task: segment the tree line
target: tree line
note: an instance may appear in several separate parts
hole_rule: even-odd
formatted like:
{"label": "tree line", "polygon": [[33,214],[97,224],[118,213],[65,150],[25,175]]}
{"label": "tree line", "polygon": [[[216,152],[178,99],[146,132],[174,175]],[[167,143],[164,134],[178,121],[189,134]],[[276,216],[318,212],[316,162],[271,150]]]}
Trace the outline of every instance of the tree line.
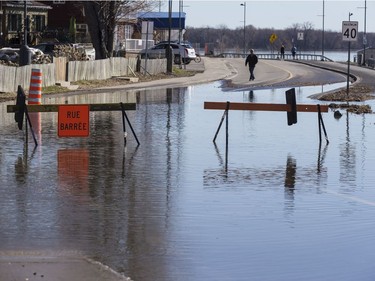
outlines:
{"label": "tree line", "polygon": [[[285,29],[257,28],[249,24],[245,28],[245,37],[243,28],[230,29],[224,25],[213,28],[208,26],[199,28],[187,27],[184,36],[184,40],[197,44],[202,48],[208,43],[218,51],[223,52],[229,49],[241,52],[245,49],[271,50],[278,51],[283,43],[288,52],[295,44],[299,51],[308,52],[320,52],[323,47],[323,37],[324,39],[324,50],[333,50],[338,51],[347,49],[347,42],[343,41],[341,32],[316,30],[311,22],[306,22],[302,24],[294,24],[290,27]],[[86,20],[93,45],[96,51],[96,59],[103,59],[112,56],[115,28],[119,21],[138,11],[153,11],[159,1],[155,0],[117,0],[115,1],[76,1],[76,5],[83,5],[85,9]],[[357,42],[351,42],[351,49],[356,50],[363,49],[363,32],[359,32]],[[367,47],[373,46],[375,41],[375,33],[366,33]],[[278,37],[272,44],[270,38],[274,34]],[[298,40],[298,33],[303,33],[303,40]]]}
{"label": "tree line", "polygon": [[[286,51],[291,50],[294,44],[300,52],[320,52],[323,47],[322,43],[324,39],[324,50],[336,51],[347,50],[348,46],[348,42],[342,40],[342,36],[341,32],[333,31],[325,31],[314,29],[312,24],[308,22],[301,24],[294,24],[290,27],[285,29],[257,28],[251,25],[246,26],[245,33],[243,28],[230,29],[224,25],[215,28],[211,27],[200,27],[202,28],[187,27],[184,39],[192,43],[197,44],[203,49],[206,43],[213,44],[216,50],[220,52],[224,52],[229,49],[242,52],[245,46],[247,52],[251,48],[261,50],[279,51],[282,43],[284,44]],[[357,42],[351,42],[351,49],[356,50],[363,49],[363,32],[359,32],[357,38]],[[367,42],[366,47],[370,47],[374,45],[375,39],[375,33],[366,33]],[[271,44],[270,39],[274,33],[277,39]],[[298,40],[298,34],[303,35],[303,40]],[[246,42],[244,44],[244,37]]]}

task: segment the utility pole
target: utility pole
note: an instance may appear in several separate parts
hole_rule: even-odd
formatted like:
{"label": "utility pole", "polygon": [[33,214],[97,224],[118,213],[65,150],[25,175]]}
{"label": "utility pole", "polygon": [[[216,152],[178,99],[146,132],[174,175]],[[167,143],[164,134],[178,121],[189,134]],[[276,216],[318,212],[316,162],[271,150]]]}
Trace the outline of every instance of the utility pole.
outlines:
{"label": "utility pole", "polygon": [[31,63],[31,50],[28,48],[27,43],[28,45],[27,38],[28,30],[29,26],[29,23],[27,15],[27,1],[24,1],[24,25],[23,23],[24,33],[23,44],[20,48],[20,52],[19,65],[21,66],[30,65]]}
{"label": "utility pole", "polygon": [[[351,42],[349,39],[348,44],[348,57],[347,74],[347,87],[346,91],[347,93],[347,98],[349,98],[349,89],[350,73],[350,54]],[[349,13],[349,23],[351,19],[351,16],[354,14],[350,12]]]}
{"label": "utility pole", "polygon": [[171,37],[172,19],[172,0],[169,0],[169,12],[168,10],[169,15],[169,19],[168,38],[168,47],[166,51],[167,57],[167,73],[170,74],[172,73],[172,63],[173,54],[172,49],[170,44],[171,42]]}
{"label": "utility pole", "polygon": [[366,13],[367,5],[367,1],[365,0],[364,13],[364,27],[363,44],[363,61],[362,65],[366,66],[366,54],[365,56],[366,50],[367,41],[366,30]]}
{"label": "utility pole", "polygon": [[246,29],[245,31],[246,27],[246,0],[245,2],[240,4],[240,5],[244,7],[244,27],[243,36],[244,44],[243,48],[244,56],[246,53]]}
{"label": "utility pole", "polygon": [[325,1],[323,0],[323,6],[322,23],[322,60],[324,60],[324,54],[325,36],[324,32],[325,28]]}

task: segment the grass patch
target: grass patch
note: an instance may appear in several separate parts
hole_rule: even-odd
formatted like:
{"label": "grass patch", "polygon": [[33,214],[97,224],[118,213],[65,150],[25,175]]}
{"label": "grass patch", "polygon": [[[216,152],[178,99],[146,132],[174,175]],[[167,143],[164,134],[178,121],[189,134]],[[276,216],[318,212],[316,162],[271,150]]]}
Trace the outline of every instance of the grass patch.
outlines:
{"label": "grass patch", "polygon": [[71,91],[68,88],[60,86],[54,85],[53,86],[43,87],[42,90],[42,94],[54,94],[67,92]]}
{"label": "grass patch", "polygon": [[72,85],[85,86],[91,86],[95,87],[96,86],[100,86],[106,83],[108,81],[106,80],[81,80],[77,81],[71,82]]}
{"label": "grass patch", "polygon": [[197,73],[198,73],[200,72],[192,71],[187,71],[186,69],[177,67],[174,66],[172,70],[172,72],[175,76],[180,77],[186,77],[193,76]]}

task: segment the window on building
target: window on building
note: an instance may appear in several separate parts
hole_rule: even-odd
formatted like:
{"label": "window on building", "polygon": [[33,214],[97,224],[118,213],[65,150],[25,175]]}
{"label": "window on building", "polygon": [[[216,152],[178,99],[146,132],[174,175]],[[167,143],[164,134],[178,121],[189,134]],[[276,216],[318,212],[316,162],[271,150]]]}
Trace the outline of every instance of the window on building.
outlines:
{"label": "window on building", "polygon": [[87,35],[88,31],[88,27],[87,24],[76,24],[76,32],[80,33],[84,33],[82,34]]}
{"label": "window on building", "polygon": [[39,32],[44,30],[45,28],[45,15],[34,15],[33,17],[34,27],[34,31],[38,31]]}
{"label": "window on building", "polygon": [[124,36],[125,34],[125,39],[131,39],[132,31],[132,30],[131,26],[127,25],[123,26],[125,27],[125,32]]}
{"label": "window on building", "polygon": [[22,26],[21,19],[21,15],[19,14],[9,14],[8,17],[8,30],[11,31],[21,31],[22,28],[20,27]]}

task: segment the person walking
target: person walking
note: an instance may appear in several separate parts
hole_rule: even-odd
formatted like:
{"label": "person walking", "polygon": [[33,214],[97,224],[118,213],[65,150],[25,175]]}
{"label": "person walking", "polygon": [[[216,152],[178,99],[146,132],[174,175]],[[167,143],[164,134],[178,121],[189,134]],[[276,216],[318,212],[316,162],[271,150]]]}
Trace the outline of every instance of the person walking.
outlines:
{"label": "person walking", "polygon": [[284,44],[282,44],[280,49],[281,59],[284,60],[285,58],[285,48]]}
{"label": "person walking", "polygon": [[296,46],[293,46],[291,51],[293,59],[295,59],[296,54],[297,50]]}
{"label": "person walking", "polygon": [[250,78],[249,81],[253,80],[255,79],[254,72],[255,66],[258,62],[258,57],[254,54],[254,50],[252,49],[251,48],[250,53],[247,57],[245,61],[245,66],[249,65]]}

